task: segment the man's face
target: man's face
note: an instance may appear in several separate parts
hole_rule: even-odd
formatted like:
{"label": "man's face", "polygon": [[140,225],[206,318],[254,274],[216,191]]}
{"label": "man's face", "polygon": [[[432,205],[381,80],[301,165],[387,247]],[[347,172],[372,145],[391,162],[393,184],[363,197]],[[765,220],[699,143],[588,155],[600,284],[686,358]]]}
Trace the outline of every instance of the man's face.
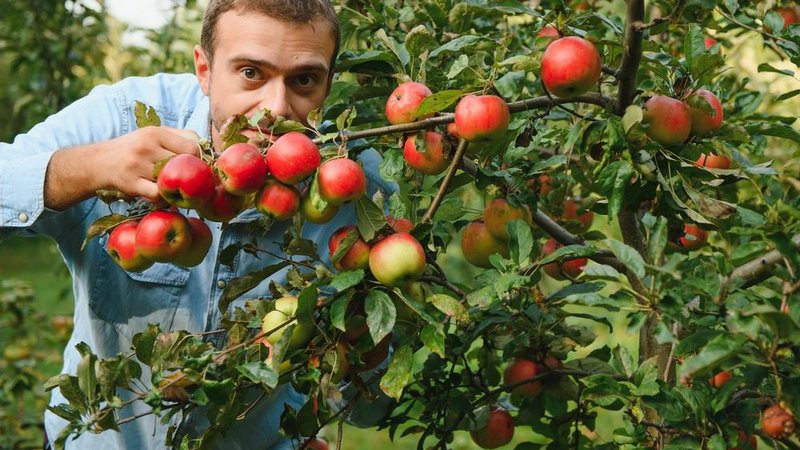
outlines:
{"label": "man's face", "polygon": [[[224,122],[235,114],[243,114],[249,117],[265,108],[270,110],[273,116],[280,116],[305,123],[308,112],[321,106],[329,88],[328,79],[334,48],[333,34],[329,26],[320,20],[308,25],[287,23],[259,13],[240,14],[236,11],[229,11],[220,16],[216,25],[216,41],[212,64],[198,45],[194,52],[196,73],[203,91],[210,99],[212,126],[212,138],[215,148],[221,149],[220,130]],[[248,129],[241,132],[252,140],[257,138],[257,131]]]}

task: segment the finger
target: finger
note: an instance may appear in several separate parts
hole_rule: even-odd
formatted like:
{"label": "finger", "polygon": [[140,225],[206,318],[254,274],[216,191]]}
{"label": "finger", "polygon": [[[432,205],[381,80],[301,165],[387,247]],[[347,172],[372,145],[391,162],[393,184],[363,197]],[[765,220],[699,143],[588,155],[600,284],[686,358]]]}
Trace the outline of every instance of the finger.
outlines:
{"label": "finger", "polygon": [[161,198],[156,183],[145,179],[140,179],[135,182],[133,187],[135,195],[140,195],[146,198],[151,201],[155,201]]}
{"label": "finger", "polygon": [[201,140],[201,136],[193,130],[189,129],[181,129],[170,127],[162,127],[180,136],[190,140],[197,143]]}
{"label": "finger", "polygon": [[165,132],[160,134],[159,139],[159,144],[165,149],[175,154],[190,154],[199,155],[200,149],[196,141],[191,140],[171,130],[165,130]]}

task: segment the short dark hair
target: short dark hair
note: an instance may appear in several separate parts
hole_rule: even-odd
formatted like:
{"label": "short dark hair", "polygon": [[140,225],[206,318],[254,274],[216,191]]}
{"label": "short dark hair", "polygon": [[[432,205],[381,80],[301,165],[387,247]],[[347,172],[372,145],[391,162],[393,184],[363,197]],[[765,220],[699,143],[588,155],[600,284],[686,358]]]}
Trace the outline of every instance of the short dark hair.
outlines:
{"label": "short dark hair", "polygon": [[220,16],[224,13],[233,10],[244,13],[255,12],[263,14],[280,21],[288,23],[309,24],[319,18],[331,28],[335,42],[334,50],[330,63],[330,70],[332,74],[340,43],[340,30],[338,18],[334,9],[329,0],[210,0],[202,24],[200,44],[211,64],[216,42],[216,25]]}

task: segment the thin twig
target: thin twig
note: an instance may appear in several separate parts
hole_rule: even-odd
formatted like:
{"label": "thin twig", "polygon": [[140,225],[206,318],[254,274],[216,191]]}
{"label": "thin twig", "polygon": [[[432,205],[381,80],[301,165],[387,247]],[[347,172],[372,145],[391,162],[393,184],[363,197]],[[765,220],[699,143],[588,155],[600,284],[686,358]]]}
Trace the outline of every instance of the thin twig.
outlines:
{"label": "thin twig", "polygon": [[421,220],[421,223],[429,223],[443,200],[449,186],[453,179],[468,145],[467,141],[462,139],[459,144],[447,173],[442,181],[438,191],[432,201],[430,206]]}

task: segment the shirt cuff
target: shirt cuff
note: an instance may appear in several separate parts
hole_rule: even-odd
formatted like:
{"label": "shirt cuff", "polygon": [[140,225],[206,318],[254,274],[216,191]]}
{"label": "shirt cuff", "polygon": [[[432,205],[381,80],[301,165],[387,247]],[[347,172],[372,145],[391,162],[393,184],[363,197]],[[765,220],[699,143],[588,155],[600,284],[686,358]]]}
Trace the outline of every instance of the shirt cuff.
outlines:
{"label": "shirt cuff", "polygon": [[42,214],[46,209],[44,205],[44,184],[47,167],[52,156],[52,152],[34,154],[11,160],[0,160],[0,227],[26,227],[32,225]]}

